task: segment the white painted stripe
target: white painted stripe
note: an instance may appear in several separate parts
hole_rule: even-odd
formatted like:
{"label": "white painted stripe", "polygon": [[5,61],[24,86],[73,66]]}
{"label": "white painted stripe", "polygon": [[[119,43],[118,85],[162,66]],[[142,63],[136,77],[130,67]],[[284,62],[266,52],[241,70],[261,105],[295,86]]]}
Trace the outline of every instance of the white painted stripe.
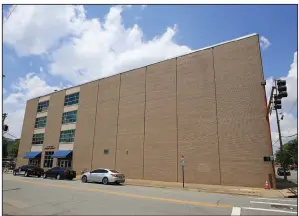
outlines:
{"label": "white painted stripe", "polygon": [[249,197],[249,199],[265,200],[267,200],[279,201],[284,202],[296,202],[297,204],[297,199],[288,199],[290,198],[282,199],[277,199],[267,198],[263,198]]}
{"label": "white painted stripe", "polygon": [[282,203],[277,203],[263,202],[254,201],[250,201],[250,203],[264,204],[275,205],[289,206],[293,206],[296,207],[298,206],[294,204]]}
{"label": "white painted stripe", "polygon": [[231,216],[240,216],[241,214],[241,208],[239,207],[233,207],[232,210]]}
{"label": "white painted stripe", "polygon": [[246,207],[242,207],[242,209],[251,210],[262,211],[275,212],[286,213],[293,214],[297,214],[297,212],[286,211],[280,210],[268,209],[258,208]]}

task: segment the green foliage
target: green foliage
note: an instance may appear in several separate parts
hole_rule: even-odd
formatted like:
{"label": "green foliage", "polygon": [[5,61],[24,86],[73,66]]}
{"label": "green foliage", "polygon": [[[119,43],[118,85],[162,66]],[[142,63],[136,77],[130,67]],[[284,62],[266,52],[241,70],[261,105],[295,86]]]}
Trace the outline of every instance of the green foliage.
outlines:
{"label": "green foliage", "polygon": [[2,158],[6,158],[8,154],[8,149],[7,151],[8,146],[8,142],[6,138],[3,136],[2,137]]}
{"label": "green foliage", "polygon": [[298,145],[297,138],[292,140],[291,140],[287,143],[283,145],[283,152],[284,154],[281,153],[281,150],[278,150],[276,153],[276,161],[279,163],[286,165],[286,166],[291,164],[295,162],[297,165],[298,163]]}
{"label": "green foliage", "polygon": [[19,142],[19,140],[14,141],[13,143],[9,144],[7,149],[8,155],[8,156],[16,158],[18,154]]}

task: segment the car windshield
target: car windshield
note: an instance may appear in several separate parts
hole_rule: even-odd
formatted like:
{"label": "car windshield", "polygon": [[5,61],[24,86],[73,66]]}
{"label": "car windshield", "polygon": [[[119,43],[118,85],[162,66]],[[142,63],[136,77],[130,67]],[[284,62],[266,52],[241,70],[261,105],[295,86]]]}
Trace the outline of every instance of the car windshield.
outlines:
{"label": "car windshield", "polygon": [[115,173],[120,173],[118,171],[114,170],[110,170],[110,172]]}

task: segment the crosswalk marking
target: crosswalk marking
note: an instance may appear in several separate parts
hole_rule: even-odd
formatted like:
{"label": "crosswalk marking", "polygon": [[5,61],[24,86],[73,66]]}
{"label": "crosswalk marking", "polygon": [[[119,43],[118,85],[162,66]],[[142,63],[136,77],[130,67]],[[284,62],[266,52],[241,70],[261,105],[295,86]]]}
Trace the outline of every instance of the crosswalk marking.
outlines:
{"label": "crosswalk marking", "polygon": [[231,216],[240,216],[241,214],[241,208],[239,207],[233,207],[232,211]]}
{"label": "crosswalk marking", "polygon": [[288,211],[280,210],[268,209],[258,208],[246,207],[242,207],[242,209],[252,210],[261,211],[276,212],[282,213],[297,214],[297,212]]}
{"label": "crosswalk marking", "polygon": [[264,202],[254,201],[250,201],[250,203],[262,204],[275,205],[288,206],[292,206],[296,207],[298,206],[294,204],[284,203],[276,203]]}
{"label": "crosswalk marking", "polygon": [[261,198],[249,197],[250,199],[265,200],[282,201],[280,202],[297,202],[297,200],[295,199],[279,199],[265,198]]}

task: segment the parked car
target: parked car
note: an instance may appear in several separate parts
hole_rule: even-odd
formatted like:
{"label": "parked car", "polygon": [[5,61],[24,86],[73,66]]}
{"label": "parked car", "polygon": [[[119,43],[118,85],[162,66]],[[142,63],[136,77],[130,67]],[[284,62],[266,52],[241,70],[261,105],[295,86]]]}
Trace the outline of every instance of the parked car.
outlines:
{"label": "parked car", "polygon": [[101,168],[88,172],[84,173],[81,177],[81,181],[84,183],[91,182],[95,182],[102,183],[105,185],[109,184],[110,183],[120,184],[125,182],[125,175],[118,172],[119,171],[109,169]]}
{"label": "parked car", "polygon": [[69,168],[59,167],[55,167],[49,170],[44,172],[43,178],[54,178],[58,180],[64,179],[73,180],[75,177],[76,179],[76,172]]}
{"label": "parked car", "polygon": [[[283,167],[279,167],[277,170],[278,177],[279,176],[284,176],[284,172]],[[289,169],[287,167],[286,169],[286,176],[290,176],[291,174]]]}
{"label": "parked car", "polygon": [[44,171],[42,168],[38,167],[31,166],[27,165],[22,165],[21,167],[17,168],[16,167],[13,171],[13,175],[15,176],[20,175],[24,175],[25,177],[34,176],[41,177],[43,175]]}

